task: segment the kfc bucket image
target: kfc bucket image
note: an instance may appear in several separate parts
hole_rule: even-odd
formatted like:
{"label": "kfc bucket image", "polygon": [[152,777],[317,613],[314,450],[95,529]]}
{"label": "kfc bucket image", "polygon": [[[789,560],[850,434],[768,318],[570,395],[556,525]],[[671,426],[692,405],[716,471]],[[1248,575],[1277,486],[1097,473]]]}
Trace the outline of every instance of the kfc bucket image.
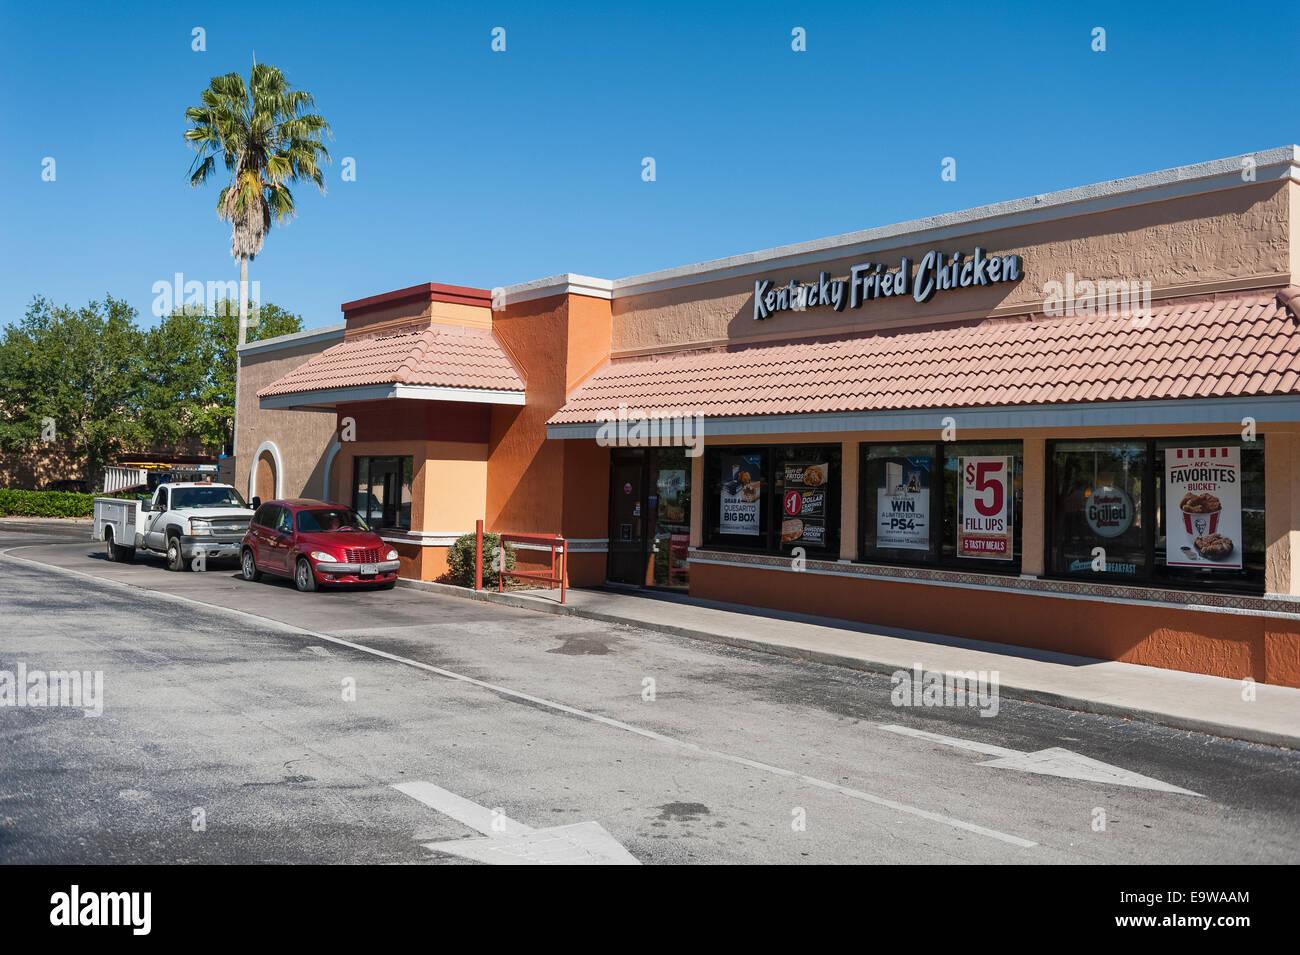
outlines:
{"label": "kfc bucket image", "polygon": [[1185,528],[1190,537],[1204,537],[1215,533],[1222,508],[1219,498],[1209,493],[1197,494],[1189,491],[1180,502]]}

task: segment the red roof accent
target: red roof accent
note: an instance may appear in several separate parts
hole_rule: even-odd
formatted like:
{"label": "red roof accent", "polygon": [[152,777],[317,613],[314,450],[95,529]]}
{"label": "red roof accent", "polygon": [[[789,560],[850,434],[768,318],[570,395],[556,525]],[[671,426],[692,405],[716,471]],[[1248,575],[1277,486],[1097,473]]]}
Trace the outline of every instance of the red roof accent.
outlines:
{"label": "red roof accent", "polygon": [[803,413],[1005,406],[1300,393],[1300,325],[1285,304],[1296,299],[1290,288],[1217,299],[1181,300],[1151,310],[1150,316],[988,318],[944,327],[890,329],[854,336],[609,361],[575,390],[549,423],[590,423],[624,405],[635,415],[695,413],[718,417]]}
{"label": "red roof accent", "polygon": [[341,309],[346,316],[360,314],[411,301],[435,301],[491,307],[491,291],[476,288],[430,283],[425,283],[414,286],[384,293],[342,304]]}
{"label": "red roof accent", "polygon": [[386,384],[408,384],[524,392],[525,381],[491,330],[436,323],[428,326],[408,327],[351,338],[329,348],[258,392],[261,397],[363,385]]}

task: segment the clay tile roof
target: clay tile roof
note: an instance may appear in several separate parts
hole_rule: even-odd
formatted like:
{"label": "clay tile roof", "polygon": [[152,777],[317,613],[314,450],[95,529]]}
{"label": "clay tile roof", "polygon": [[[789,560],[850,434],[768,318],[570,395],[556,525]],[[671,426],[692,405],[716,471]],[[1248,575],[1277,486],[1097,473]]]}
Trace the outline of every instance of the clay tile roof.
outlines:
{"label": "clay tile roof", "polygon": [[549,423],[591,423],[624,405],[645,414],[699,413],[714,417],[865,410],[940,409],[1097,401],[1300,394],[1300,328],[1294,308],[1300,305],[1300,288],[1238,294],[1218,299],[1174,302],[1153,309],[1149,317],[1047,317],[1040,315],[979,320],[957,326],[889,329],[858,337],[757,345],[610,361],[576,389]]}
{"label": "clay tile roof", "polygon": [[490,329],[435,324],[394,330],[351,338],[329,348],[258,392],[259,397],[377,384],[406,384],[524,392],[526,382]]}

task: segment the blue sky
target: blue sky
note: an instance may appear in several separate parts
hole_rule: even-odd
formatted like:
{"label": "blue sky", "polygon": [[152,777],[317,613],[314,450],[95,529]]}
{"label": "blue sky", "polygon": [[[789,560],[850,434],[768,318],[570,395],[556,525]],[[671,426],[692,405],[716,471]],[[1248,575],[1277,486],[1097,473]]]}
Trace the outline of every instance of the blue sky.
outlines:
{"label": "blue sky", "polygon": [[[334,131],[327,197],[300,186],[296,221],[272,231],[249,276],[261,281],[262,299],[298,311],[309,328],[339,321],[343,301],[427,281],[491,288],[568,271],[614,278],[1300,141],[1292,92],[1300,6],[1260,3],[1235,14],[1208,4],[831,4],[627,4],[361,4],[25,4],[3,0],[0,11],[0,323],[19,318],[34,294],[77,305],[109,293],[132,302],[149,323],[154,283],[180,273],[203,282],[235,277],[227,226],[214,216],[218,185],[190,189],[184,115],[214,74],[248,70],[254,54],[312,93]],[[939,164],[947,155],[957,159],[957,181],[942,182]],[[507,52],[491,52],[491,30],[505,27]],[[356,182],[341,181],[343,156],[356,159]],[[794,27],[806,29],[807,52],[790,49]],[[1105,28],[1107,52],[1093,53],[1091,32]],[[206,30],[206,52],[191,50],[193,27]],[[41,181],[43,158],[55,158],[56,181]],[[655,158],[657,181],[642,181],[645,156]]]}

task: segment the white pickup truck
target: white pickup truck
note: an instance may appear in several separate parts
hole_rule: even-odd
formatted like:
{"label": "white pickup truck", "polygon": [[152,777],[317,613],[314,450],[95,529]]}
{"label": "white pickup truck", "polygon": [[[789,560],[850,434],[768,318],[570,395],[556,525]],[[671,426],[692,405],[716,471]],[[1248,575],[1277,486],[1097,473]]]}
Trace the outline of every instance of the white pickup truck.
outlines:
{"label": "white pickup truck", "polygon": [[174,571],[183,570],[191,560],[197,570],[205,567],[208,558],[239,558],[240,547],[253,513],[235,488],[225,484],[184,482],[160,484],[148,506],[138,500],[99,497],[94,500],[93,538],[105,542],[107,556],[111,561],[130,562],[138,549],[165,555],[167,568]]}

